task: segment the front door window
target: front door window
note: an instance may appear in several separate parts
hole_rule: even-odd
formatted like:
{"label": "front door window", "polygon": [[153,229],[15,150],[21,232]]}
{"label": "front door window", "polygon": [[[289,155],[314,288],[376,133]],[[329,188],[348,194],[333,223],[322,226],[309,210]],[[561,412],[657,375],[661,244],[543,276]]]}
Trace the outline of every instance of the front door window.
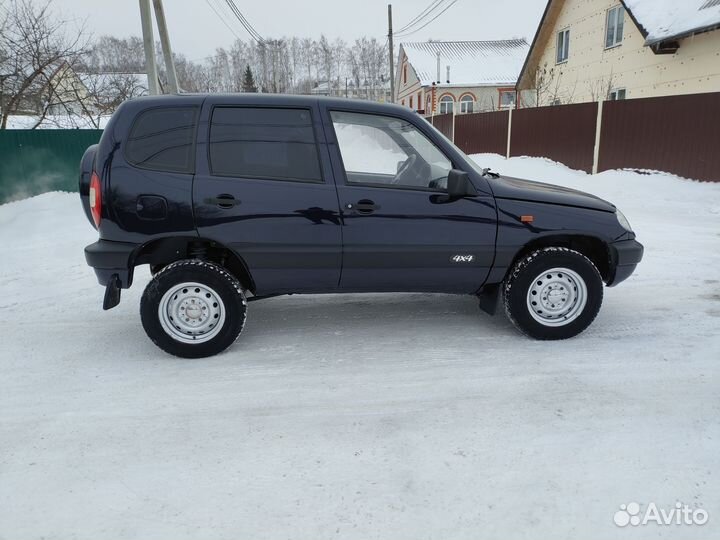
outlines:
{"label": "front door window", "polygon": [[360,113],[333,111],[331,115],[345,169],[348,184],[359,184],[380,187],[392,187],[426,189],[445,189],[448,173],[452,167],[450,160],[421,132],[408,121],[392,117]]}

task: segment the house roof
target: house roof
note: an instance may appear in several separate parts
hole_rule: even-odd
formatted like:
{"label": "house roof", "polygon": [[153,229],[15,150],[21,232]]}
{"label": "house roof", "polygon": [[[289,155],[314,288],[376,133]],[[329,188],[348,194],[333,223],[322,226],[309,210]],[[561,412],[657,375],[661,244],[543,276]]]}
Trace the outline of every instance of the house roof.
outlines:
{"label": "house roof", "polygon": [[[437,41],[402,43],[401,48],[407,56],[410,63],[422,85],[429,85],[436,81],[438,52],[440,56],[440,80],[442,86],[515,85],[524,61],[529,51],[529,45],[525,39],[513,39],[497,41]],[[447,81],[447,66],[450,66],[449,84]]]}
{"label": "house roof", "polygon": [[677,39],[713,29],[720,28],[720,0],[621,0],[644,35],[648,46],[672,39]]}

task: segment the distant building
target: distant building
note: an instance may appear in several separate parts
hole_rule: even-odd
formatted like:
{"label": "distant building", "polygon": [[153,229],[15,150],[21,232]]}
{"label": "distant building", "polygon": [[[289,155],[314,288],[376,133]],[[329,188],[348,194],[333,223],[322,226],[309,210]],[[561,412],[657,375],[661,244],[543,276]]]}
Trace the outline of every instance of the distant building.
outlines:
{"label": "distant building", "polygon": [[425,114],[441,114],[450,112],[465,113],[506,109],[516,106],[516,83],[529,49],[528,42],[524,38],[498,41],[434,41],[410,43],[401,43],[396,74],[396,97],[395,102]]}
{"label": "distant building", "polygon": [[549,0],[518,82],[517,88],[525,92],[532,89],[536,99],[520,105],[545,105],[613,99],[635,98],[720,91],[720,0]]}
{"label": "distant building", "polygon": [[349,78],[333,81],[330,84],[326,81],[319,82],[309,91],[313,95],[344,97],[356,99],[364,99],[373,101],[386,102],[390,101],[390,85],[388,80],[381,81],[373,85],[366,81],[361,81],[359,85],[353,80]]}
{"label": "distant building", "polygon": [[[29,85],[21,94],[21,96],[14,105],[14,115],[23,115],[55,114],[63,104],[68,106],[61,111],[65,114],[81,114],[81,108],[77,102],[79,90],[81,100],[85,95],[84,87],[78,78],[76,73],[65,61],[47,66],[43,73],[47,73],[47,76],[36,76]],[[15,89],[11,87],[9,92],[0,92],[0,109],[5,108]],[[18,79],[17,86],[31,79],[31,74],[23,73]]]}
{"label": "distant building", "polygon": [[40,115],[57,116],[67,115],[76,116],[93,116],[111,114],[124,100],[148,94],[148,80],[146,74],[130,73],[80,73],[64,61],[53,67],[48,78],[38,78],[26,93],[17,108],[16,115],[36,116]]}
{"label": "distant building", "polygon": [[86,89],[88,95],[91,99],[90,104],[91,108],[103,112],[112,112],[125,100],[149,94],[149,86],[147,74],[143,73],[119,72],[104,72],[100,73],[77,73],[78,78]]}

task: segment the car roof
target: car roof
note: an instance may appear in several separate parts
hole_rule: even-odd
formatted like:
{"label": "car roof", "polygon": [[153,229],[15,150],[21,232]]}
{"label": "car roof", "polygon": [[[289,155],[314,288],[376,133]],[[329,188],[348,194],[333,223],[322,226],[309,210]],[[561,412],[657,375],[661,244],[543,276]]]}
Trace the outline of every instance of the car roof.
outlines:
{"label": "car roof", "polygon": [[412,112],[412,110],[402,106],[365,100],[323,96],[258,93],[182,93],[180,94],[168,94],[138,97],[131,100],[144,108],[158,106],[177,105],[190,102],[194,103],[209,100],[215,104],[225,104],[267,106],[290,106],[307,107],[321,104],[327,107],[352,110],[361,112],[398,113],[407,114]]}

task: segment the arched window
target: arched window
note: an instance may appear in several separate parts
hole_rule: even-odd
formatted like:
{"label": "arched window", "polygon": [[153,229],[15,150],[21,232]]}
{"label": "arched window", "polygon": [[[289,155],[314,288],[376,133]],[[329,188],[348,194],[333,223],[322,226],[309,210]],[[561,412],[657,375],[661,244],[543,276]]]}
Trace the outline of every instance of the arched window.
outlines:
{"label": "arched window", "polygon": [[453,113],[454,100],[453,97],[449,95],[445,95],[440,99],[439,104],[439,114]]}
{"label": "arched window", "polygon": [[472,95],[467,94],[462,96],[460,100],[460,111],[462,114],[469,113],[473,113],[474,109],[474,99]]}

